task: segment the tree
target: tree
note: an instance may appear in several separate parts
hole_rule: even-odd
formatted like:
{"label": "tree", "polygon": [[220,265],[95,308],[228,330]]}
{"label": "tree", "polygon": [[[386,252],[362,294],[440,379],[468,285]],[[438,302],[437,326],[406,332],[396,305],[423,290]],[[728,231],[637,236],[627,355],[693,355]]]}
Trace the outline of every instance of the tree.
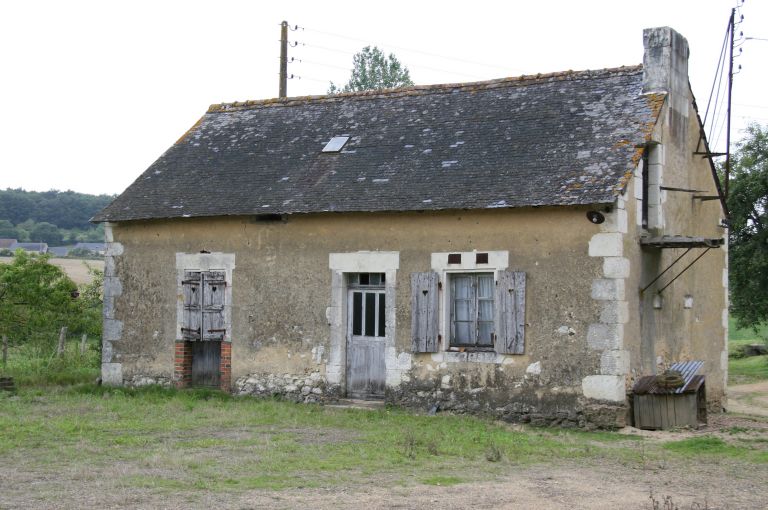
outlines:
{"label": "tree", "polygon": [[349,81],[341,89],[331,81],[327,94],[332,94],[391,88],[399,88],[413,85],[408,69],[391,53],[387,56],[377,47],[366,46],[353,57],[353,67]]}
{"label": "tree", "polygon": [[761,322],[768,321],[768,129],[755,124],[747,127],[747,136],[738,146],[732,159],[732,172],[728,200],[730,215],[729,248],[729,276],[731,311],[736,317],[740,327],[756,326]]}
{"label": "tree", "polygon": [[41,222],[35,224],[29,235],[33,242],[44,242],[50,245],[56,246],[62,244],[62,235],[57,226],[47,222]]}
{"label": "tree", "polygon": [[77,287],[60,268],[49,263],[47,255],[28,254],[22,250],[17,250],[11,263],[0,265],[0,335],[5,335],[18,342],[25,342],[37,340],[47,343],[54,343],[59,327],[66,326],[76,330],[81,323],[82,306],[76,298]]}
{"label": "tree", "polygon": [[9,221],[4,219],[0,219],[0,238],[13,238],[11,239],[17,238],[17,232],[15,226]]}

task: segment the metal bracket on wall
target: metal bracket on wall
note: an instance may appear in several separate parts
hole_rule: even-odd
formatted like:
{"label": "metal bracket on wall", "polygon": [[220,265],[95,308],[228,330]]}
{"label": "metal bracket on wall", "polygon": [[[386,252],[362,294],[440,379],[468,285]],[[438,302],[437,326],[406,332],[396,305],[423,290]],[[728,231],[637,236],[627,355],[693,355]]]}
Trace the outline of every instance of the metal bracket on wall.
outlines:
{"label": "metal bracket on wall", "polygon": [[[698,256],[664,286],[656,292],[660,294],[692,266],[708,252],[712,247],[708,247]],[[682,259],[686,254],[692,250],[692,248],[687,248],[685,252],[679,256],[666,268],[655,278],[640,291],[643,293],[657,281],[670,269]]]}

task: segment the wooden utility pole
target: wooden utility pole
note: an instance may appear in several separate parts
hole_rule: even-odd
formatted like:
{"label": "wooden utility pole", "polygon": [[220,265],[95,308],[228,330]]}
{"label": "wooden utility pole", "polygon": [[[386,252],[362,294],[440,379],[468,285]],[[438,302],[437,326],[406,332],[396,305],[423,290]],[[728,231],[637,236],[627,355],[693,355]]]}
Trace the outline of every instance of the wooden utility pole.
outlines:
{"label": "wooden utility pole", "polygon": [[57,353],[58,358],[64,355],[65,349],[65,344],[67,332],[67,327],[65,326],[61,328],[58,342]]}
{"label": "wooden utility pole", "polygon": [[724,194],[727,200],[729,193],[729,185],[731,165],[730,149],[731,131],[731,117],[732,95],[734,52],[735,15],[735,7],[732,11],[729,24],[730,28],[730,47],[729,64],[728,87],[727,125],[726,130],[726,150],[725,171]]}
{"label": "wooden utility pole", "polygon": [[287,97],[287,65],[288,61],[287,57],[288,43],[288,24],[286,20],[281,23],[281,36],[280,59],[280,68],[279,91],[279,98],[283,98]]}

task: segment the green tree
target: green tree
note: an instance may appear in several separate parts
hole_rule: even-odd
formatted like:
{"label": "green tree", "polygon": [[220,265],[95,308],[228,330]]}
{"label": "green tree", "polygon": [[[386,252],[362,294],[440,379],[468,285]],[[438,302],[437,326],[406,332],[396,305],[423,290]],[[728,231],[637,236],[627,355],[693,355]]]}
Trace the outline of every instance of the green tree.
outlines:
{"label": "green tree", "polygon": [[17,250],[11,263],[0,265],[0,335],[6,335],[16,342],[40,341],[51,344],[55,343],[57,331],[63,326],[79,328],[82,306],[75,297],[76,285],[60,268],[49,263],[47,255],[28,254],[22,250]]}
{"label": "green tree", "polygon": [[741,327],[754,326],[768,320],[768,129],[755,124],[747,127],[747,136],[739,144],[732,158],[732,169],[728,201],[730,216],[729,245],[729,278],[731,309]]}
{"label": "green tree", "polygon": [[0,219],[5,219],[16,225],[30,219],[36,222],[43,222],[54,223],[64,229],[78,228],[84,230],[91,227],[89,220],[115,198],[110,195],[93,195],[78,193],[71,191],[60,191],[54,190],[43,192],[26,191],[22,189],[6,189],[0,191]]}
{"label": "green tree", "polygon": [[4,219],[0,219],[0,238],[10,238],[14,239],[17,238],[17,232],[15,226],[9,221]]}
{"label": "green tree", "polygon": [[32,242],[44,242],[54,246],[62,244],[62,234],[56,225],[46,222],[36,223],[29,233]]}
{"label": "green tree", "polygon": [[377,47],[366,46],[353,57],[353,67],[349,81],[341,89],[331,81],[327,94],[332,94],[391,88],[399,88],[413,85],[408,69],[400,63],[394,54],[387,56]]}
{"label": "green tree", "polygon": [[72,322],[72,332],[79,334],[85,333],[94,338],[101,338],[102,328],[103,291],[104,275],[104,271],[90,267],[87,263],[88,271],[92,278],[91,282],[80,286],[79,291],[79,296],[77,300],[77,319]]}

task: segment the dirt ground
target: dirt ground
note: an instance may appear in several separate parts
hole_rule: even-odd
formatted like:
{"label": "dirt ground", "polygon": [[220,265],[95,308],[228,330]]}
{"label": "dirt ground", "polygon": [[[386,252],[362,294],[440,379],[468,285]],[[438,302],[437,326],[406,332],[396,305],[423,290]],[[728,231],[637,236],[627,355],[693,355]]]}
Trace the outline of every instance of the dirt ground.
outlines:
{"label": "dirt ground", "polygon": [[[4,489],[0,493],[0,508],[42,509],[47,508],[76,509],[90,508],[183,509],[285,509],[310,508],[319,510],[400,508],[405,509],[537,509],[544,510],[567,509],[654,509],[654,499],[663,510],[714,509],[765,509],[768,505],[764,487],[768,469],[763,465],[746,473],[741,464],[725,462],[696,464],[657,461],[641,466],[610,462],[566,463],[558,465],[540,465],[521,467],[520,471],[486,482],[462,484],[446,487],[427,485],[392,486],[391,480],[383,480],[375,486],[351,486],[273,491],[267,490],[181,493],[173,490],[153,490],[123,486],[115,480],[132,472],[132,468],[119,464],[93,472],[71,471],[63,464],[54,479],[44,474],[6,466],[0,467]],[[661,506],[666,498],[670,498],[674,506]]]}
{"label": "dirt ground", "polygon": [[733,413],[745,414],[768,417],[768,381],[762,381],[757,383],[734,386],[729,387],[729,411]]}

